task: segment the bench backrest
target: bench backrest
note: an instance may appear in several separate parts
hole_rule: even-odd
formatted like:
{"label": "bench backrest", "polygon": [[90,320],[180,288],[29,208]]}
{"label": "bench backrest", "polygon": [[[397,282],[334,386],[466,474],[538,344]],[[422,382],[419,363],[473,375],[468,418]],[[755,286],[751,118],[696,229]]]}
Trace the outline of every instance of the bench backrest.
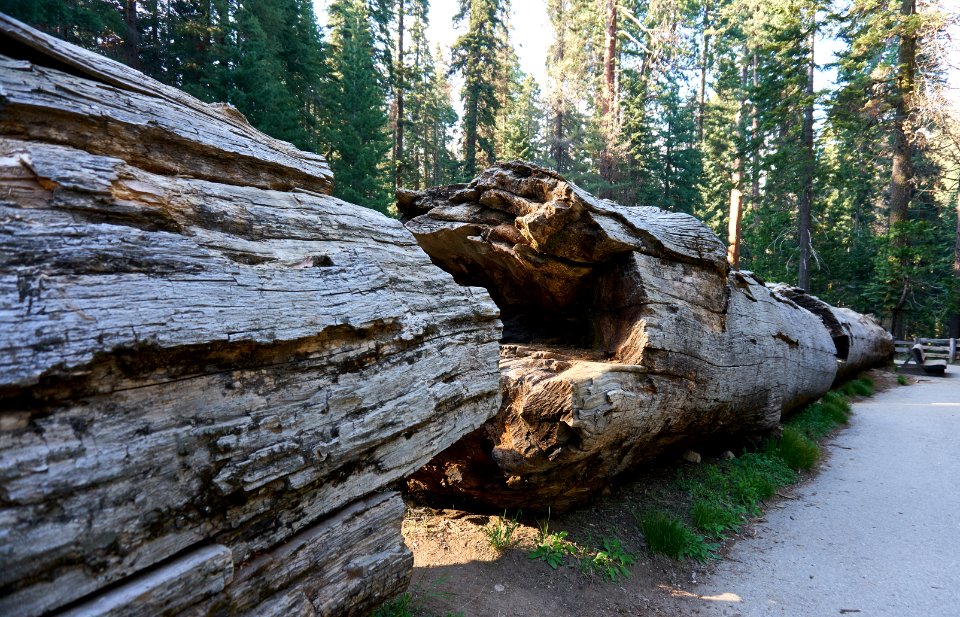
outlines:
{"label": "bench backrest", "polygon": [[912,348],[911,352],[914,359],[917,363],[922,366],[925,362],[925,355],[921,345],[917,344]]}

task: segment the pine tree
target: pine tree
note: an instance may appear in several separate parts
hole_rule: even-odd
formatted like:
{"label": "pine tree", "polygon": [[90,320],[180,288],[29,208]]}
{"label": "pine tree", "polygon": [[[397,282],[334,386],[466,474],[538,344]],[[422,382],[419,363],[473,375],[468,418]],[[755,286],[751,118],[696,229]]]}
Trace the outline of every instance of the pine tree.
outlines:
{"label": "pine tree", "polygon": [[533,77],[525,74],[516,67],[514,71],[514,76],[510,83],[511,87],[508,100],[501,115],[501,122],[498,128],[498,156],[500,160],[523,160],[537,162],[543,161],[540,137],[542,120],[541,106],[539,87]]}
{"label": "pine tree", "polygon": [[505,73],[503,47],[506,36],[505,19],[508,7],[506,0],[460,0],[460,10],[455,19],[456,23],[466,20],[468,24],[468,31],[456,41],[452,50],[453,58],[451,70],[463,74],[464,84],[461,95],[464,107],[463,131],[464,137],[464,157],[463,174],[471,179],[478,171],[478,150],[482,151],[489,163],[496,159],[493,141],[491,137],[496,121],[496,114],[502,105],[498,97],[497,84],[503,80]]}
{"label": "pine tree", "polygon": [[328,103],[332,120],[329,134],[330,160],[336,178],[335,194],[343,199],[387,213],[391,200],[389,188],[392,183],[386,157],[391,145],[387,124],[386,106],[383,89],[374,65],[374,41],[366,5],[360,0],[337,0],[330,7],[333,35],[331,55],[334,82]]}
{"label": "pine tree", "polygon": [[252,3],[247,2],[236,13],[235,38],[236,42],[228,100],[242,112],[251,124],[268,134],[278,138],[293,141],[301,136],[298,129],[297,106],[282,78],[284,67],[275,51],[274,42],[268,36],[257,13],[268,7],[262,2],[257,11],[248,8]]}

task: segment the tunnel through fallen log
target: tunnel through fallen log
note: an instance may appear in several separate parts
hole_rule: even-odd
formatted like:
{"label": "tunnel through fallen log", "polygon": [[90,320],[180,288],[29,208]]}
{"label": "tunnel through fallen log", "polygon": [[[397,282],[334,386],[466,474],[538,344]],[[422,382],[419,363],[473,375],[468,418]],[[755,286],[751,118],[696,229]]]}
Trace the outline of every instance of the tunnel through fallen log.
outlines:
{"label": "tunnel through fallen log", "polygon": [[493,166],[469,184],[403,193],[397,198],[407,226],[435,264],[453,274],[459,284],[485,287],[500,308],[504,326],[500,365],[503,402],[497,416],[434,459],[408,482],[415,492],[501,507],[565,508],[587,498],[616,475],[651,460],[669,448],[715,436],[760,433],[777,429],[782,414],[824,394],[837,375],[837,346],[819,318],[750,273],[729,271],[724,244],[696,218],[651,207],[626,207],[593,197],[555,173],[520,161]]}

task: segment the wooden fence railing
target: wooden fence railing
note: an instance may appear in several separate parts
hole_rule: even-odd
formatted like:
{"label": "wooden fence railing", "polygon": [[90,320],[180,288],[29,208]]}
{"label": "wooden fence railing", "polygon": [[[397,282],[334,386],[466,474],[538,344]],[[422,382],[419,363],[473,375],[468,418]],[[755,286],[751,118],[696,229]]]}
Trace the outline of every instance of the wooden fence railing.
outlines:
{"label": "wooden fence railing", "polygon": [[911,341],[901,340],[895,340],[895,350],[896,354],[909,354],[910,350],[915,344],[920,343],[923,347],[925,357],[936,359],[945,359],[949,362],[953,362],[958,360],[958,348],[957,341],[959,340],[954,338],[946,339],[919,338]]}

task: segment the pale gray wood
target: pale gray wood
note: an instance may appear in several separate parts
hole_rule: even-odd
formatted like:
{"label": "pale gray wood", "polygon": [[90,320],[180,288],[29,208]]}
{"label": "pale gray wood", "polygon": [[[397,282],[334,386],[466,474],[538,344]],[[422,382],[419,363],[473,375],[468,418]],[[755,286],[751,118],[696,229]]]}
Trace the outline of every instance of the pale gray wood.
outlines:
{"label": "pale gray wood", "polygon": [[874,367],[889,365],[892,360],[894,352],[894,341],[892,336],[884,330],[872,315],[864,315],[847,308],[834,307],[816,297],[809,294],[801,288],[781,283],[769,286],[777,293],[789,298],[818,316],[834,340],[838,365],[838,380],[850,379],[861,372]]}
{"label": "pale gray wood", "polygon": [[501,307],[507,345],[501,351],[504,399],[498,416],[435,459],[409,481],[414,492],[442,501],[457,499],[497,506],[541,509],[570,507],[606,486],[613,477],[671,450],[709,437],[775,432],[783,415],[827,392],[837,373],[835,345],[818,317],[768,287],[752,273],[729,271],[724,244],[703,224],[690,216],[647,207],[625,207],[593,197],[550,171],[517,161],[491,167],[470,184],[399,195],[399,204],[408,219],[405,223],[435,262],[452,273],[460,283],[486,287]]}
{"label": "pale gray wood", "polygon": [[[357,501],[345,509],[299,533],[283,544],[254,558],[236,572],[233,583],[221,594],[212,600],[200,603],[183,613],[184,617],[214,616],[222,614],[261,617],[268,615],[314,614],[325,617],[336,615],[366,615],[385,598],[395,595],[407,586],[412,571],[413,555],[404,543],[400,528],[404,505],[398,493],[386,492]],[[273,596],[265,597],[272,588],[285,590]]]}
{"label": "pale gray wood", "polygon": [[270,137],[253,128],[237,110],[224,104],[207,104],[124,65],[42,33],[0,13],[0,36],[6,56],[0,56],[0,94],[6,103],[0,111],[0,133],[82,147],[93,153],[118,155],[144,169],[235,184],[287,190],[299,187],[322,193],[332,192],[332,174],[323,156],[299,151],[293,145]]}
{"label": "pale gray wood", "polygon": [[[150,617],[175,614],[222,591],[233,579],[233,563],[231,551],[220,544],[203,547],[145,574],[72,609],[59,613],[59,617]],[[12,611],[4,614],[16,614],[17,608],[13,606]]]}
{"label": "pale gray wood", "polygon": [[[6,602],[33,615],[86,595],[211,537],[230,547],[238,564],[288,538],[312,522],[417,469],[442,448],[481,425],[498,407],[497,308],[482,291],[460,287],[430,262],[399,223],[327,196],[262,190],[152,174],[112,158],[60,146],[5,139],[0,142],[0,178],[7,198],[0,205],[0,373],[6,393],[0,442],[0,481],[5,497],[0,583]],[[52,502],[68,517],[52,520],[46,515]]]}

